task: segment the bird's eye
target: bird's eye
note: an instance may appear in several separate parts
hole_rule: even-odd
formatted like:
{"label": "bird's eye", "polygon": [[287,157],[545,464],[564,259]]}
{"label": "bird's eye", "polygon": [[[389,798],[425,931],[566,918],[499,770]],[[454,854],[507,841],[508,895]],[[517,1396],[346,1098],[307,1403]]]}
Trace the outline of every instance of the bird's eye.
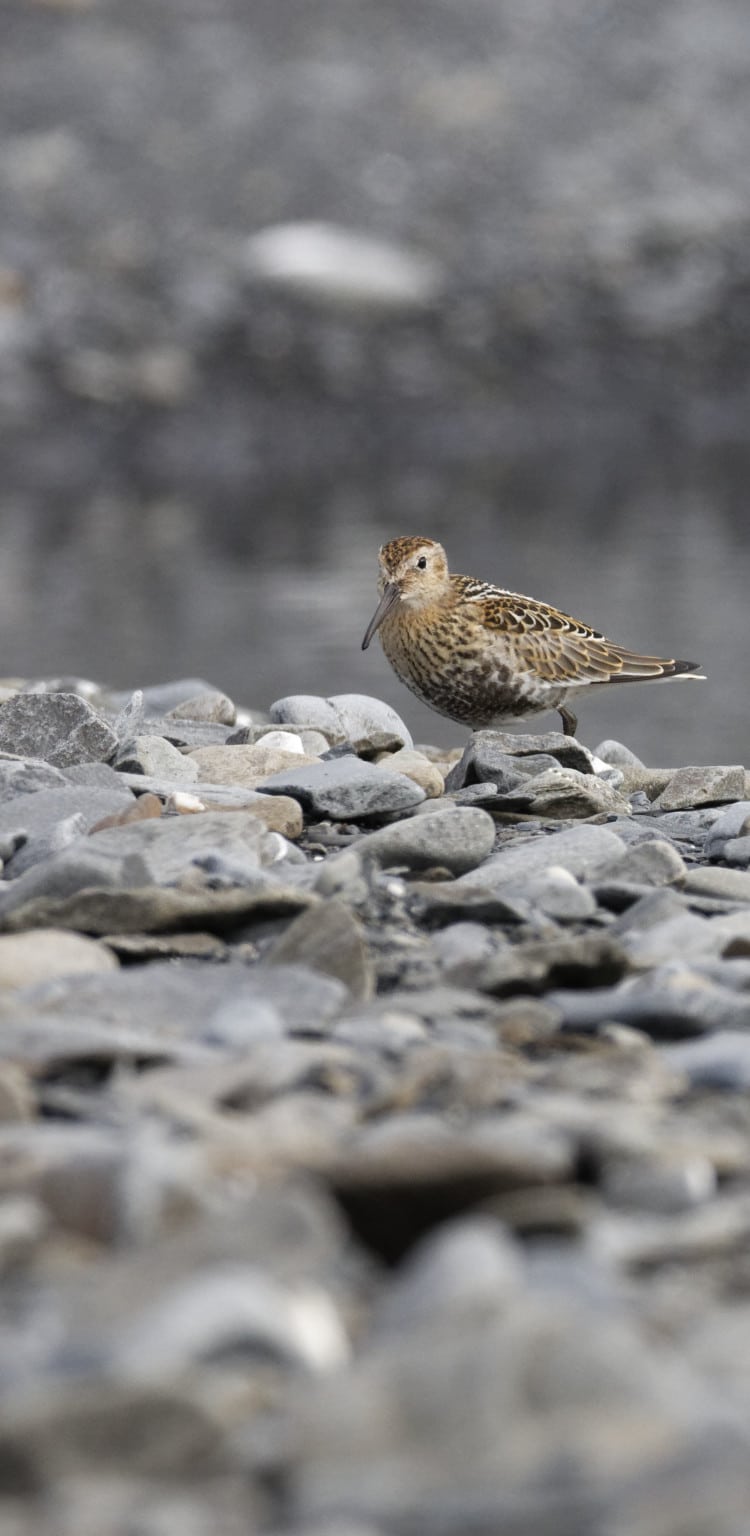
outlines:
{"label": "bird's eye", "polygon": [[425,570],[427,567],[427,557],[423,555],[418,558],[416,562],[416,567],[421,570]]}

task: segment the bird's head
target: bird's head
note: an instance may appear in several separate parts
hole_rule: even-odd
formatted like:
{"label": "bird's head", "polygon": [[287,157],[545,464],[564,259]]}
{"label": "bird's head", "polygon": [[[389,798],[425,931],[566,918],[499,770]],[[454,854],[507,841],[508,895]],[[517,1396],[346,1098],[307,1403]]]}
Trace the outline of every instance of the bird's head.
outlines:
{"label": "bird's head", "polygon": [[385,618],[400,603],[414,611],[430,606],[444,594],[449,584],[448,565],[443,547],[434,540],[416,537],[401,537],[384,544],[379,551],[379,582],[380,601],[363,639],[362,649],[366,649]]}

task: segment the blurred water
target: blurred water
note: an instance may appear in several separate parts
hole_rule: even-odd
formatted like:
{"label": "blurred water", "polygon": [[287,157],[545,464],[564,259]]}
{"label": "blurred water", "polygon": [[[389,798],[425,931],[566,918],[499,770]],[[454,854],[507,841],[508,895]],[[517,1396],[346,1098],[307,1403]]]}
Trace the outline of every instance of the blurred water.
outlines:
{"label": "blurred water", "polygon": [[[271,474],[255,482],[244,509],[219,485],[214,508],[204,497],[95,495],[77,505],[30,516],[22,504],[6,505],[0,527],[0,640],[6,675],[77,673],[131,687],[177,675],[202,674],[244,704],[263,708],[282,693],[364,691],[385,698],[400,710],[418,740],[459,744],[463,732],[419,704],[392,675],[376,643],[363,655],[359,642],[374,605],[378,545],[398,533],[421,532],[444,541],[453,568],[553,602],[634,648],[701,661],[709,681],[603,691],[580,704],[580,735],[589,745],[614,734],[652,764],[750,761],[747,514],[745,504],[750,447],[677,441],[674,436],[580,430],[564,440],[534,442],[533,418],[524,437],[495,454],[480,442],[472,459],[436,446],[433,460],[408,460],[408,440],[348,463],[318,439],[313,470]],[[552,715],[536,720],[539,729],[557,724]]]}

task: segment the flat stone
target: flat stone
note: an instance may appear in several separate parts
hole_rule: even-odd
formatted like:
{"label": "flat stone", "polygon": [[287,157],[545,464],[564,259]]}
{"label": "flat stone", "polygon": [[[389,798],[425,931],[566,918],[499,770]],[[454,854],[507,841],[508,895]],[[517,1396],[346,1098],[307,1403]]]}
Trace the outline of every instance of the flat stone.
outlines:
{"label": "flat stone", "polygon": [[294,748],[289,750],[267,745],[264,738],[258,744],[243,746],[211,746],[195,748],[190,754],[190,760],[196,765],[197,775],[200,781],[243,786],[249,789],[256,789],[272,776],[290,769],[296,771],[318,760],[306,757]]}
{"label": "flat stone", "polygon": [[689,893],[718,897],[735,902],[750,902],[750,872],[741,869],[723,868],[701,866],[688,870],[684,883],[684,889]]}
{"label": "flat stone", "polygon": [[302,912],[288,927],[266,957],[270,964],[298,963],[342,981],[356,999],[367,1001],[374,993],[374,967],[361,924],[343,902],[332,898]]}
{"label": "flat stone", "polygon": [[407,810],[423,801],[426,794],[411,779],[364,762],[353,756],[347,756],[299,768],[291,767],[266,779],[262,786],[262,793],[289,795],[298,800],[310,817],[358,821],[392,814]]}
{"label": "flat stone", "polygon": [[127,772],[161,778],[178,785],[195,783],[200,775],[192,756],[181,752],[163,737],[152,735],[139,735],[121,746],[116,759],[116,768]]}
{"label": "flat stone", "polygon": [[99,973],[117,969],[117,960],[110,950],[98,943],[74,933],[49,928],[26,931],[18,934],[0,936],[0,989],[9,990],[77,973]]}
{"label": "flat stone", "polygon": [[254,888],[246,887],[216,890],[206,887],[194,890],[150,885],[124,889],[118,886],[99,886],[90,883],[94,875],[89,875],[81,889],[53,894],[28,895],[0,913],[0,927],[7,932],[20,932],[28,928],[56,926],[93,935],[155,933],[196,929],[224,933],[258,922],[293,917],[316,899],[299,887],[286,886],[268,876]]}
{"label": "flat stone", "polygon": [[[627,848],[624,858],[619,858],[612,864],[612,873],[618,882],[655,887],[685,883],[686,865],[679,853],[668,840],[656,837],[644,840]],[[606,879],[606,870],[601,872],[599,879]]]}
{"label": "flat stone", "polygon": [[714,1033],[699,1039],[663,1047],[663,1054],[668,1063],[686,1074],[692,1087],[746,1093],[750,1087],[750,1033],[738,1030],[719,1029]]}
{"label": "flat stone", "polygon": [[133,806],[135,802],[131,791],[113,775],[114,785],[105,789],[96,786],[76,785],[46,789],[19,796],[0,804],[0,838],[10,840],[17,850],[11,858],[6,855],[8,876],[15,878],[33,865],[46,860],[56,852],[80,839],[100,820]]}
{"label": "flat stone", "polygon": [[663,811],[673,811],[742,800],[745,793],[745,771],[742,765],[725,767],[686,767],[678,769],[654,802],[654,808]]}
{"label": "flat stone", "polygon": [[503,894],[508,899],[527,906],[530,917],[542,914],[553,921],[562,923],[584,921],[594,916],[597,909],[597,900],[588,888],[580,884],[566,868],[552,866],[518,882],[511,882],[503,888]]}
{"label": "flat stone", "polygon": [[666,965],[638,978],[627,978],[618,985],[580,990],[563,990],[550,992],[544,1000],[560,1010],[564,1028],[580,1032],[597,1031],[610,1022],[624,1023],[642,1031],[657,1040],[680,1040],[702,1035],[718,1029],[750,1029],[750,999],[733,993],[729,988],[707,982],[705,977],[684,967]]}
{"label": "flat stone", "polygon": [[481,867],[463,878],[465,883],[478,884],[500,888],[511,881],[519,881],[555,866],[561,867],[578,878],[595,878],[599,870],[610,866],[624,851],[624,845],[618,837],[604,826],[586,824],[531,838],[527,841],[499,851],[485,860]]}
{"label": "flat stone", "polygon": [[34,757],[61,768],[84,761],[106,761],[112,757],[117,747],[117,738],[108,723],[84,699],[73,693],[30,693],[17,696],[0,706],[0,750],[24,756]]}
{"label": "flat stone", "polygon": [[39,758],[25,757],[6,752],[0,755],[0,802],[19,795],[34,793],[40,790],[62,787],[68,782],[64,773],[50,764]]}
{"label": "flat stone", "polygon": [[414,871],[436,866],[442,867],[457,875],[476,868],[494,847],[495,826],[491,816],[479,808],[448,808],[395,823],[360,838],[354,846],[361,860],[375,862],[381,866],[404,865]]}
{"label": "flat stone", "polygon": [[623,947],[606,934],[588,933],[579,936],[530,941],[500,949],[485,963],[476,979],[477,986],[497,997],[507,997],[522,993],[541,994],[560,986],[574,988],[585,984],[593,989],[606,986],[622,976],[628,967],[628,958]]}
{"label": "flat stone", "polygon": [[374,760],[376,765],[396,772],[403,773],[423,789],[428,798],[441,798],[444,792],[444,779],[438,768],[423,754],[413,749],[401,748],[397,752],[378,754]]}

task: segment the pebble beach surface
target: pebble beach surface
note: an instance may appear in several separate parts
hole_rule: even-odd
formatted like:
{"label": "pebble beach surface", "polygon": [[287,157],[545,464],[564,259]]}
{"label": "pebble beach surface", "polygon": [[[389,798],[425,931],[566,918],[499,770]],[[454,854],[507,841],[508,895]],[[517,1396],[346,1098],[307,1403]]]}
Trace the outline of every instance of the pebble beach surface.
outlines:
{"label": "pebble beach surface", "polygon": [[449,751],[415,745],[403,721],[384,702],[357,695],[280,698],[267,713],[243,709],[197,678],[120,696],[78,679],[3,685],[0,701],[0,1527],[11,1536],[603,1536],[746,1536],[750,1493],[750,774],[741,764],[651,770],[617,741],[589,749],[562,734],[476,733]]}

